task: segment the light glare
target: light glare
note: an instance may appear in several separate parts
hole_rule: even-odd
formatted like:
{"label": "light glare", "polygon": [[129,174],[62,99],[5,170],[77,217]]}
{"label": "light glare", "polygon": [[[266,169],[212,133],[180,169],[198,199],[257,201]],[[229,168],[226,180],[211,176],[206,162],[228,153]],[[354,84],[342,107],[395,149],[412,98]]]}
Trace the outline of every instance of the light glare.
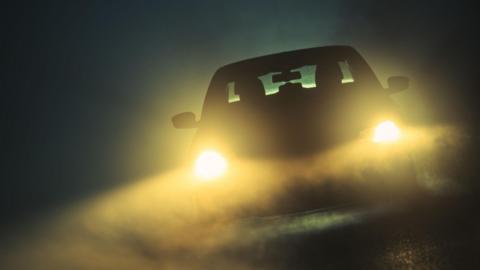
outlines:
{"label": "light glare", "polygon": [[377,126],[374,131],[373,142],[378,143],[392,143],[397,141],[400,137],[400,130],[393,121],[385,121],[377,125]]}
{"label": "light glare", "polygon": [[211,150],[206,150],[199,155],[195,163],[195,174],[202,179],[207,180],[213,179],[222,176],[225,172],[227,168],[227,161],[222,155],[215,151]]}

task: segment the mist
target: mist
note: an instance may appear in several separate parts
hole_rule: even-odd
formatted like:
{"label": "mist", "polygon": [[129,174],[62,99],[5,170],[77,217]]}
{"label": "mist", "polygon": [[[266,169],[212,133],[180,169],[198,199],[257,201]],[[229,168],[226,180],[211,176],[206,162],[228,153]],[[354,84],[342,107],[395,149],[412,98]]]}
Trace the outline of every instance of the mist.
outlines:
{"label": "mist", "polygon": [[[313,233],[321,235],[334,229],[353,225],[388,212],[397,211],[398,205],[384,201],[368,208],[362,207],[330,209],[313,212],[307,215],[257,217],[253,216],[240,218],[233,215],[239,209],[249,205],[256,208],[269,207],[276,194],[290,192],[288,182],[293,178],[303,181],[319,183],[328,179],[355,181],[375,181],[371,177],[362,180],[362,173],[365,167],[374,165],[376,169],[386,170],[402,151],[409,152],[415,163],[417,180],[427,196],[442,196],[469,192],[469,182],[461,181],[451,173],[458,170],[460,166],[451,163],[456,161],[454,151],[460,152],[465,142],[465,134],[457,128],[444,126],[426,128],[410,128],[404,133],[403,147],[393,151],[372,152],[368,155],[358,155],[357,151],[364,152],[370,141],[362,139],[307,159],[289,160],[239,160],[235,162],[235,173],[220,180],[216,183],[204,183],[193,175],[192,168],[184,167],[141,180],[101,194],[90,199],[68,204],[40,220],[12,229],[3,235],[1,262],[2,269],[45,269],[60,268],[145,269],[249,269],[259,267],[270,269],[279,268],[275,262],[264,261],[266,243],[278,241],[287,236],[298,236]],[[424,198],[411,196],[400,203],[416,204]],[[207,192],[207,200],[200,201],[203,192]],[[399,192],[402,183],[397,183],[395,192]],[[390,259],[389,264],[400,263]],[[372,185],[362,185],[365,190]]]}
{"label": "mist", "polygon": [[[288,179],[293,177],[308,186],[324,184],[328,181],[365,181],[364,168],[369,167],[388,172],[393,156],[398,154],[412,158],[418,183],[424,197],[445,198],[447,207],[455,203],[451,196],[474,196],[479,189],[475,174],[478,133],[477,80],[478,17],[472,3],[454,1],[421,2],[345,1],[292,1],[234,2],[216,1],[161,3],[67,3],[63,1],[6,4],[1,9],[2,53],[0,115],[3,126],[0,138],[2,152],[0,201],[2,222],[0,269],[249,269],[253,268],[278,269],[297,264],[298,268],[309,268],[294,259],[311,247],[331,256],[330,250],[343,249],[325,233],[382,216],[385,212],[398,211],[395,206],[383,204],[373,209],[334,210],[300,217],[261,219],[236,218],[234,214],[248,206],[266,210],[278,199],[274,195],[289,192]],[[174,130],[169,118],[178,112],[193,111],[198,118],[211,75],[222,65],[252,57],[285,51],[334,44],[352,45],[365,57],[383,84],[392,75],[410,76],[411,89],[393,96],[405,113],[409,123],[402,146],[391,151],[373,151],[365,138],[301,160],[236,160],[233,172],[219,183],[220,188],[200,184],[192,175],[190,164],[182,164],[195,131]],[[399,242],[378,248],[382,262],[393,267],[421,266],[427,260],[444,263],[440,247]],[[317,247],[316,237],[309,246],[300,242],[313,234],[329,243],[328,248]],[[406,227],[416,219],[391,221]],[[465,214],[466,225],[471,224],[469,211],[458,211]],[[347,233],[348,238],[369,241],[367,237],[355,237]]]}

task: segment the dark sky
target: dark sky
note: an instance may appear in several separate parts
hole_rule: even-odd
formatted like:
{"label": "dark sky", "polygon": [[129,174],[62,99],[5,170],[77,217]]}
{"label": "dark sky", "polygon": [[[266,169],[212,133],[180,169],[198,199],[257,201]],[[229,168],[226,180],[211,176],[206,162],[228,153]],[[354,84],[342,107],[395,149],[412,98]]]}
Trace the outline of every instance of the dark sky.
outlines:
{"label": "dark sky", "polygon": [[172,114],[188,110],[198,113],[210,77],[218,66],[246,58],[293,49],[336,44],[352,45],[362,53],[381,77],[403,73],[410,76],[417,86],[418,93],[433,111],[427,118],[431,121],[461,122],[476,129],[478,74],[478,21],[473,4],[457,1],[397,1],[344,1],[167,1],[44,1],[3,4],[0,9],[1,99],[0,117],[2,125],[0,136],[2,157],[0,190],[1,218],[15,218],[99,192],[165,169],[177,163],[188,146],[189,132],[174,131],[169,122]]}

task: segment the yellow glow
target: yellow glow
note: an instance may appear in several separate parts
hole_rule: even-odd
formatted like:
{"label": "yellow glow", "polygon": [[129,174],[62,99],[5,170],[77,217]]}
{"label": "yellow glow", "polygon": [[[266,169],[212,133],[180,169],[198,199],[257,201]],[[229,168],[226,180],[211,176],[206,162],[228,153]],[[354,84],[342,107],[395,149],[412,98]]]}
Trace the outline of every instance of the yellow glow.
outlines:
{"label": "yellow glow", "polygon": [[377,125],[377,126],[374,131],[373,142],[378,143],[392,143],[397,141],[400,137],[400,130],[394,122],[390,121],[384,121]]}
{"label": "yellow glow", "polygon": [[215,151],[211,150],[206,150],[199,155],[195,163],[195,174],[202,179],[206,180],[210,180],[222,176],[225,172],[227,168],[227,161],[222,155]]}

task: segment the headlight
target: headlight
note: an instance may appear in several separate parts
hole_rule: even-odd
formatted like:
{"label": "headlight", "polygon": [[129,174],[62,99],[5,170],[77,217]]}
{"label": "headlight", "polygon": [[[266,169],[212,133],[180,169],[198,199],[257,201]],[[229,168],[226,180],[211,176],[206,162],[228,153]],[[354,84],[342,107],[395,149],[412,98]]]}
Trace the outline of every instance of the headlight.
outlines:
{"label": "headlight", "polygon": [[372,141],[376,143],[392,143],[397,141],[400,137],[400,130],[394,122],[390,121],[384,121],[377,125],[374,131]]}
{"label": "headlight", "polygon": [[220,177],[224,174],[226,170],[228,165],[226,159],[222,155],[215,151],[211,150],[206,150],[199,155],[195,162],[194,170],[196,175],[200,178],[205,180],[209,180]]}

